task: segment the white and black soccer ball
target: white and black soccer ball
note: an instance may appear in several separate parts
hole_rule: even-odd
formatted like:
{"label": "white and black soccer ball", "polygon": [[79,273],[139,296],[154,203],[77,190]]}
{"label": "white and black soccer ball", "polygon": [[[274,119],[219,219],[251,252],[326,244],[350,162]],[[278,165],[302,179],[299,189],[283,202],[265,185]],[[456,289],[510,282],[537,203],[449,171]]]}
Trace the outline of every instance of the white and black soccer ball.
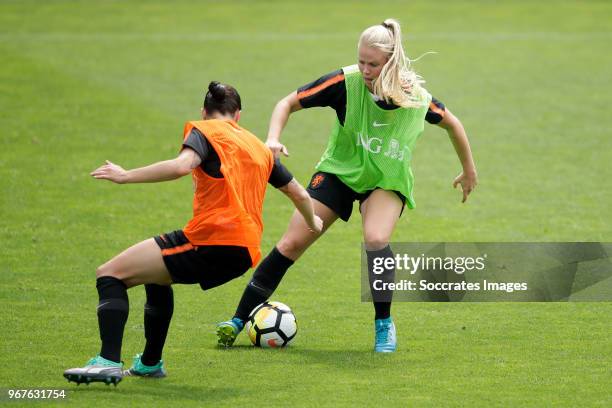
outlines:
{"label": "white and black soccer ball", "polygon": [[297,333],[297,324],[295,316],[289,307],[282,303],[273,301],[271,302],[265,302],[254,308],[249,317],[246,324],[246,330],[253,345],[265,348],[278,348],[287,346],[295,337]]}

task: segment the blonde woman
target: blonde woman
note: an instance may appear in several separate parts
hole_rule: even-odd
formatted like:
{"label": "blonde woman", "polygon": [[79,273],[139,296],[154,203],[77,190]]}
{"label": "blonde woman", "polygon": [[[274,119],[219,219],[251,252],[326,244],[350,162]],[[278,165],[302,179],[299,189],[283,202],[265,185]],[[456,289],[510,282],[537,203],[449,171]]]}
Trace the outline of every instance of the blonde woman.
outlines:
{"label": "blonde woman", "polygon": [[[298,110],[320,106],[329,106],[336,111],[337,119],[333,127],[327,148],[318,164],[307,190],[313,200],[315,212],[324,222],[323,230],[319,233],[311,233],[300,214],[295,212],[286,232],[268,256],[261,262],[245,290],[233,319],[219,324],[217,330],[220,345],[231,346],[252,309],[271,295],[288,269],[320,235],[324,233],[338,218],[347,221],[351,214],[354,200],[359,200],[363,227],[363,234],[371,278],[374,259],[393,257],[389,241],[405,205],[414,209],[415,203],[412,193],[413,175],[410,166],[413,149],[426,121],[441,127],[448,132],[462,166],[462,172],[454,179],[453,186],[462,185],[464,203],[477,184],[477,175],[466,133],[460,121],[440,102],[432,97],[422,86],[424,81],[410,68],[410,62],[403,52],[400,25],[395,19],[387,19],[381,24],[369,27],[361,34],[358,45],[358,64],[342,68],[298,89],[279,101],[272,114],[266,143],[276,156],[288,154],[287,148],[280,142],[281,133],[290,115]],[[396,350],[396,331],[390,312],[392,292],[373,292],[375,315],[375,352],[392,352]],[[375,279],[393,281],[394,269],[387,269]]]}

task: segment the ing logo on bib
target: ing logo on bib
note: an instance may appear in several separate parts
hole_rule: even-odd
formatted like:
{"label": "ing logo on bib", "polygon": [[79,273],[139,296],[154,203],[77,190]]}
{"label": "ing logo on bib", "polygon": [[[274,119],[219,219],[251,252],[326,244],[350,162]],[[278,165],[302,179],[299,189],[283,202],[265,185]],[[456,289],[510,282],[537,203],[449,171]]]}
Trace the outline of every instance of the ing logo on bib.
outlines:
{"label": "ing logo on bib", "polygon": [[396,139],[391,139],[385,143],[382,138],[374,137],[370,137],[361,133],[358,133],[357,142],[357,146],[362,146],[367,151],[374,154],[380,154],[384,146],[384,156],[400,161],[404,160],[404,153],[408,146],[401,147],[399,141]]}

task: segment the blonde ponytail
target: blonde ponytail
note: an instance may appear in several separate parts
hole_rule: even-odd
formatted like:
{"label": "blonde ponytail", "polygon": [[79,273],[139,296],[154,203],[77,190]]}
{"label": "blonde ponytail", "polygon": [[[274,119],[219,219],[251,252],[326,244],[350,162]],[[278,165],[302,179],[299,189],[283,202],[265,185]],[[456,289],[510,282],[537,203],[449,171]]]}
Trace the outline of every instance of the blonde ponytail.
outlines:
{"label": "blonde ponytail", "polygon": [[424,90],[421,86],[425,81],[411,69],[411,60],[405,56],[402,44],[400,23],[394,19],[387,19],[381,24],[369,27],[361,35],[359,44],[379,49],[388,54],[389,58],[378,77],[373,83],[372,91],[378,97],[401,107],[422,107],[425,102]]}

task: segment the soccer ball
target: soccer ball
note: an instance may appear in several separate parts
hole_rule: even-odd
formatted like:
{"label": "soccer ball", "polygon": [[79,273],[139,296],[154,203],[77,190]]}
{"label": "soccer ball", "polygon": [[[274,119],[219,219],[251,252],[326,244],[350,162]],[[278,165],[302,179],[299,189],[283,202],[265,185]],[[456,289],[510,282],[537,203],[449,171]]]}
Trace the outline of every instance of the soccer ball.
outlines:
{"label": "soccer ball", "polygon": [[297,326],[296,319],[290,308],[282,303],[273,301],[271,302],[265,302],[254,308],[249,317],[246,324],[246,330],[253,345],[265,348],[274,348],[285,347],[295,338],[297,331]]}

